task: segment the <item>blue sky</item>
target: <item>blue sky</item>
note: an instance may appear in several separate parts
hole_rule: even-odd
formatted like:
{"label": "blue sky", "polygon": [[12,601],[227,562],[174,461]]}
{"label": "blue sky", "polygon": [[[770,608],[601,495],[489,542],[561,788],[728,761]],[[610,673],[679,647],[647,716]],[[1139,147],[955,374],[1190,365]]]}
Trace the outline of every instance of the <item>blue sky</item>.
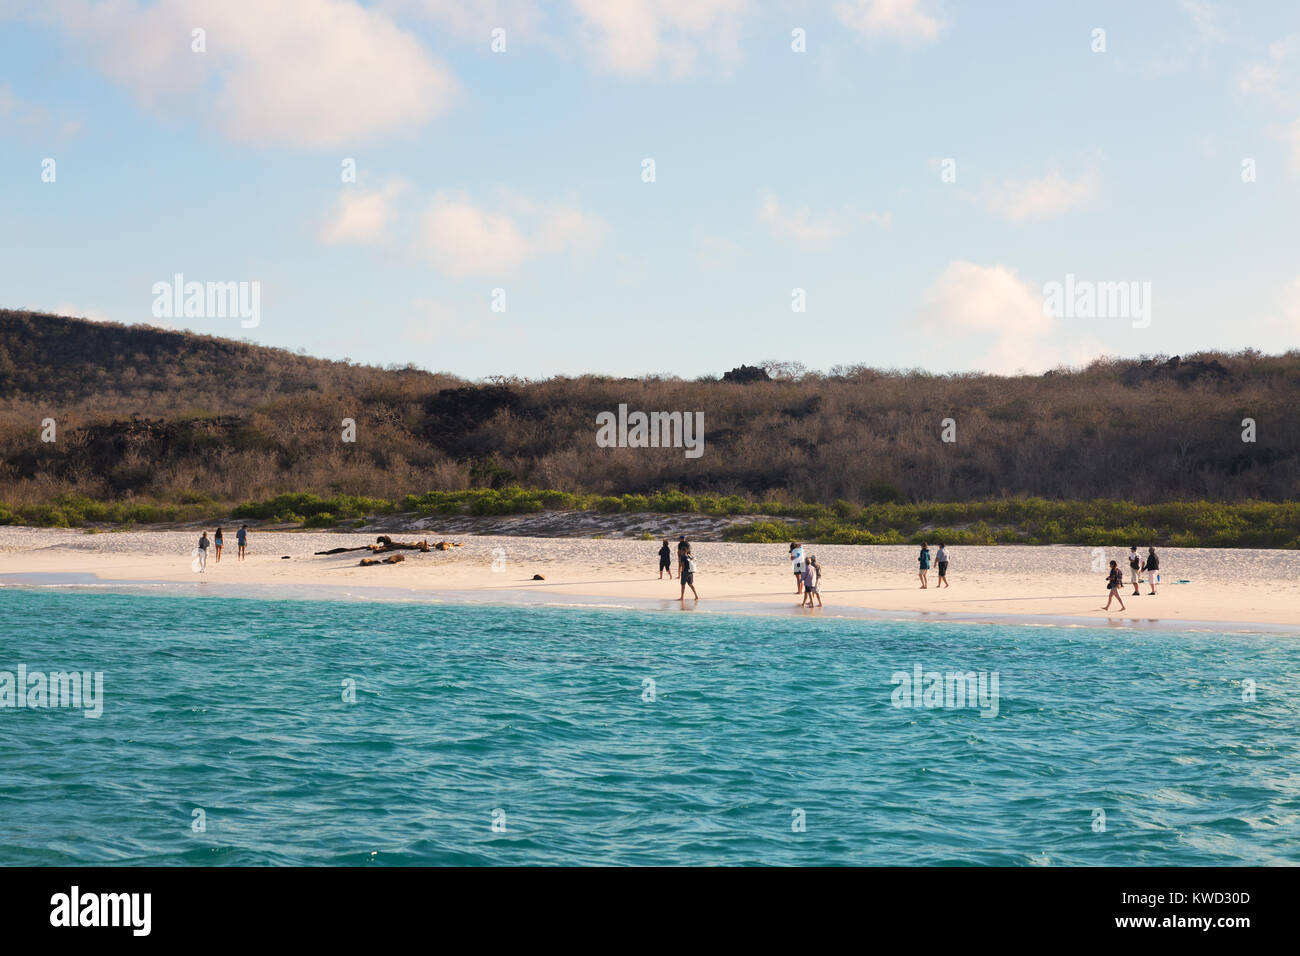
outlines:
{"label": "blue sky", "polygon": [[[277,4],[57,0],[0,5],[0,305],[184,328],[356,361],[418,365],[463,375],[706,374],[772,358],[829,370],[833,365],[1034,372],[1097,357],[1251,348],[1279,353],[1300,343],[1300,5],[1283,2],[1072,3],[869,0],[817,3],[744,0],[389,0],[288,0]],[[245,329],[235,317],[154,317],[153,285],[179,272],[189,281],[260,283],[259,325]],[[1149,324],[1122,316],[1060,317],[1043,313],[1045,283],[1149,283]],[[492,52],[493,29],[504,28],[505,52]],[[346,159],[356,161],[356,183],[340,177]],[[493,289],[504,289],[505,312],[492,311]],[[793,30],[805,31],[806,52],[793,51]],[[655,182],[643,182],[644,159],[655,160]],[[807,311],[793,311],[794,289],[803,289]]]}

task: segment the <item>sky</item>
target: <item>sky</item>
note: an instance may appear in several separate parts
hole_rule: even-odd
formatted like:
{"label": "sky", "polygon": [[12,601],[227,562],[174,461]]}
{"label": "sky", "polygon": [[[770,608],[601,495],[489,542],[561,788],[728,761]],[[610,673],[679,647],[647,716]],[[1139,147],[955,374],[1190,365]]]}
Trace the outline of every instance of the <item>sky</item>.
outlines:
{"label": "sky", "polygon": [[[1095,358],[1254,348],[1272,354],[1300,346],[1300,7],[1296,2],[952,0],[373,0],[0,2],[0,306],[186,329],[357,362],[418,366],[465,376],[706,375],[774,359],[822,370],[844,365],[1013,374],[1086,364]],[[187,316],[158,286],[235,282],[258,307],[243,318],[206,306]]]}

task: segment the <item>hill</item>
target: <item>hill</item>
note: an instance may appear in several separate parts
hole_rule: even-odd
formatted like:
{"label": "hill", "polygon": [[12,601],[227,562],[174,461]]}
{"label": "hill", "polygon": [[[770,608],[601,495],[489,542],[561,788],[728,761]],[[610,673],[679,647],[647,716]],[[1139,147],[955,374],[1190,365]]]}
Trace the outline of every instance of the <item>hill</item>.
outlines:
{"label": "hill", "polygon": [[[382,368],[319,359],[247,343],[189,333],[0,310],[0,502],[27,507],[74,493],[103,501],[210,501],[232,504],[291,492],[384,497],[515,485],[594,495],[648,495],[664,491],[741,496],[749,500],[830,503],[968,502],[1029,496],[1054,500],[1113,499],[1143,504],[1188,500],[1284,502],[1300,495],[1300,355],[1220,354],[1096,361],[1086,368],[1030,376],[940,375],[852,366],[821,374],[774,366],[746,366],[706,379],[580,377],[474,383],[409,367]],[[596,417],[623,404],[632,410],[704,413],[704,454],[689,458],[681,448],[598,447]],[[56,419],[56,442],[40,441],[45,418]],[[1244,418],[1255,419],[1257,441],[1242,442]],[[940,440],[945,418],[956,420],[954,442]],[[344,441],[344,418],[355,421],[355,442]]]}

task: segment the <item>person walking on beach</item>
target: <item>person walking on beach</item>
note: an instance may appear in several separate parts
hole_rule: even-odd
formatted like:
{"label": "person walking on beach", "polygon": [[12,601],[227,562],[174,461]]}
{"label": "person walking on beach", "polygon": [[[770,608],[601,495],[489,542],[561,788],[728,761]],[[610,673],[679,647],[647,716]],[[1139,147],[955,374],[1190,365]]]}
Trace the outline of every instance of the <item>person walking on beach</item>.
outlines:
{"label": "person walking on beach", "polygon": [[240,561],[244,560],[247,544],[247,528],[246,524],[240,527],[237,532],[237,556]]}
{"label": "person walking on beach", "polygon": [[921,582],[920,586],[923,590],[928,587],[928,571],[931,565],[931,556],[928,547],[928,543],[923,543],[918,559],[919,563],[919,577]]}
{"label": "person walking on beach", "polygon": [[699,598],[693,583],[696,565],[691,553],[689,544],[687,544],[684,552],[679,550],[679,576],[681,584],[681,590],[680,599],[684,602],[685,589],[689,586],[697,602]]}
{"label": "person walking on beach", "polygon": [[1149,547],[1148,555],[1143,565],[1143,569],[1147,574],[1147,582],[1150,587],[1150,595],[1156,595],[1156,585],[1159,569],[1159,559],[1153,547]]}
{"label": "person walking on beach", "polygon": [[202,574],[206,569],[207,552],[209,547],[209,540],[207,536],[206,529],[202,533],[197,545],[198,553],[198,569]]}
{"label": "person walking on beach", "polygon": [[1139,575],[1142,568],[1142,563],[1137,550],[1137,546],[1135,545],[1130,547],[1130,552],[1128,556],[1128,562],[1130,570],[1131,583],[1133,588],[1132,595],[1139,595]]}
{"label": "person walking on beach", "polygon": [[946,577],[948,562],[948,555],[944,543],[940,541],[936,555],[936,563],[938,571],[938,588],[946,587],[950,587]]}
{"label": "person walking on beach", "polygon": [[801,545],[793,542],[790,545],[790,559],[793,564],[793,571],[796,582],[796,594],[801,593],[802,589],[803,576],[805,571],[805,564],[804,553]]}
{"label": "person walking on beach", "polygon": [[814,555],[808,555],[803,580],[804,600],[801,602],[801,606],[813,607],[813,598],[816,597],[818,607],[823,606],[819,591],[819,586],[821,574],[821,570]]}
{"label": "person walking on beach", "polygon": [[215,547],[215,559],[218,564],[220,562],[223,548],[223,534],[222,530],[219,526],[215,531],[213,543]]}
{"label": "person walking on beach", "polygon": [[669,579],[671,580],[673,576],[671,565],[671,549],[668,540],[664,538],[659,554],[659,577],[662,581],[664,570],[668,572]]}
{"label": "person walking on beach", "polygon": [[1119,593],[1119,589],[1123,583],[1123,574],[1116,561],[1112,559],[1109,563],[1110,569],[1107,580],[1108,602],[1101,610],[1109,610],[1112,600],[1118,600],[1120,605],[1119,609],[1123,612],[1126,608]]}
{"label": "person walking on beach", "polygon": [[685,568],[686,560],[690,553],[691,547],[685,536],[681,535],[677,547],[678,569],[678,577],[680,578]]}

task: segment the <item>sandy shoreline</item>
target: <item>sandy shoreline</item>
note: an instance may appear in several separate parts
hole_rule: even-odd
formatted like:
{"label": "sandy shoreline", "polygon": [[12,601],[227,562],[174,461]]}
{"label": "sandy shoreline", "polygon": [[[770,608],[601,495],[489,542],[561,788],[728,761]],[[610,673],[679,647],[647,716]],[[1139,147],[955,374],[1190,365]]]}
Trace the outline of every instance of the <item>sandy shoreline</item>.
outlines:
{"label": "sandy shoreline", "polygon": [[[1300,552],[1229,549],[1163,549],[1160,593],[1134,597],[1125,589],[1126,612],[1099,610],[1105,602],[1104,575],[1093,571],[1093,549],[1080,546],[997,546],[951,548],[950,589],[919,589],[914,546],[813,545],[824,571],[822,612],[799,611],[785,546],[707,542],[696,544],[698,605],[687,595],[687,608],[830,616],[949,617],[968,620],[1012,618],[1043,623],[1257,625],[1300,632]],[[79,530],[0,527],[0,587],[49,584],[154,585],[182,593],[207,592],[269,597],[343,596],[361,598],[679,608],[679,582],[657,579],[657,542],[481,536],[456,537],[464,546],[445,552],[407,552],[401,565],[362,568],[357,564],[365,552],[316,557],[313,552],[370,543],[373,535],[320,532],[253,532],[247,561],[235,561],[232,530],[220,564],[212,556],[203,575],[190,570],[197,535],[188,531],[138,531],[89,534]]]}

